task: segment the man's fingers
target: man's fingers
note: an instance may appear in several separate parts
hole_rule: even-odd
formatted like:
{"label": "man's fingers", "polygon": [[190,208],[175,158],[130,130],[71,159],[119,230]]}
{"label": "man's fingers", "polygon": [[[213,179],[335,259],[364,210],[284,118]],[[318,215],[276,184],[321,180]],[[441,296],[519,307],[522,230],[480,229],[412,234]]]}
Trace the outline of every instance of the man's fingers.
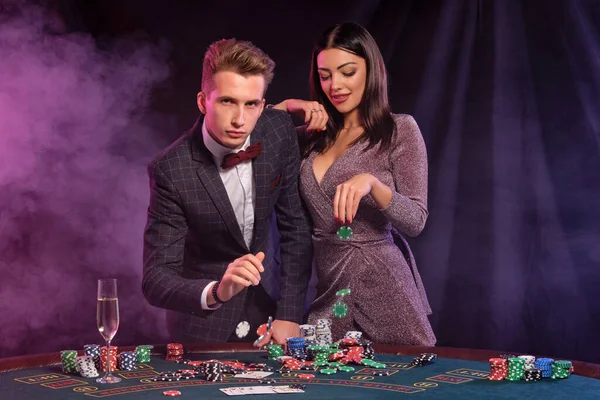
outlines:
{"label": "man's fingers", "polygon": [[265,257],[265,253],[261,251],[256,254],[256,258],[262,263],[264,261]]}
{"label": "man's fingers", "polygon": [[273,341],[277,344],[284,346],[284,350],[286,348],[287,344],[286,340],[282,338],[283,339],[276,338],[278,337],[273,337]]}
{"label": "man's fingers", "polygon": [[244,287],[248,287],[253,284],[252,280],[248,277],[238,276],[240,275],[231,274],[229,277],[229,281],[232,283],[243,286]]}
{"label": "man's fingers", "polygon": [[[264,272],[264,268],[262,264],[262,262],[264,259],[264,253],[260,252],[259,251],[256,256],[252,254],[246,254],[239,260],[248,262],[259,272]],[[258,256],[262,254],[262,256]]]}
{"label": "man's fingers", "polygon": [[265,334],[264,338],[257,343],[255,341],[255,346],[258,347],[262,347],[266,345],[271,341],[272,335],[269,331],[267,334]]}
{"label": "man's fingers", "polygon": [[239,276],[243,278],[251,281],[253,285],[258,285],[261,279],[260,273],[256,269],[251,263],[245,263],[233,271],[232,270],[233,274]]}

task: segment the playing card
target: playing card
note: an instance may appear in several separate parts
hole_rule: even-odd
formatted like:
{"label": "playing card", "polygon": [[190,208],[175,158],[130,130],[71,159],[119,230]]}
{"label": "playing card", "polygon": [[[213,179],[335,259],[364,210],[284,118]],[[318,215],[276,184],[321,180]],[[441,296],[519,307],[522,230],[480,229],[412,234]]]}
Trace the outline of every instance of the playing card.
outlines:
{"label": "playing card", "polygon": [[272,388],[274,392],[279,394],[292,393],[304,393],[304,390],[300,389],[295,389],[291,388],[288,386],[273,386],[270,388]]}
{"label": "playing card", "polygon": [[272,394],[277,393],[273,391],[271,386],[248,386],[246,387],[242,387],[224,388],[220,390],[230,396],[243,395],[268,394]]}
{"label": "playing card", "polygon": [[267,394],[275,394],[298,393],[304,393],[304,391],[300,389],[293,389],[288,386],[247,386],[245,387],[237,387],[225,388],[219,389],[224,393],[230,396],[246,395]]}
{"label": "playing card", "polygon": [[257,371],[245,371],[247,372],[237,374],[233,377],[239,378],[256,379],[261,379],[265,377],[273,374],[273,372]]}

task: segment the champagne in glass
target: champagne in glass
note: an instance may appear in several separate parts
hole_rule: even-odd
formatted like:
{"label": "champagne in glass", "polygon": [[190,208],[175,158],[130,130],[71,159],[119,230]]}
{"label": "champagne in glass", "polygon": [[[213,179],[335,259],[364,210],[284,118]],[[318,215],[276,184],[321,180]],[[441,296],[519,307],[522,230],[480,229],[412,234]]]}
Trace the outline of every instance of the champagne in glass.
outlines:
{"label": "champagne in glass", "polygon": [[117,332],[119,324],[119,314],[117,290],[117,279],[100,279],[98,282],[97,305],[97,326],[100,333],[106,341],[107,357],[107,370],[105,376],[95,380],[100,383],[117,383],[122,379],[111,374],[110,361],[110,343]]}

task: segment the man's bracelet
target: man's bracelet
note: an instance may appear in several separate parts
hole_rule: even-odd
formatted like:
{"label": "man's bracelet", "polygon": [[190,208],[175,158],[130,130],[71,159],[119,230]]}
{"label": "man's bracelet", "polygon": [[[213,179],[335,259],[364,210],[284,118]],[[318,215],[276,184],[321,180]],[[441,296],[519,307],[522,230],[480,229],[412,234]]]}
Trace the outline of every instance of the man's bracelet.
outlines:
{"label": "man's bracelet", "polygon": [[217,294],[218,287],[220,283],[220,280],[213,285],[213,286],[211,290],[211,293],[214,300],[219,304],[224,304],[225,302],[220,299],[219,298]]}

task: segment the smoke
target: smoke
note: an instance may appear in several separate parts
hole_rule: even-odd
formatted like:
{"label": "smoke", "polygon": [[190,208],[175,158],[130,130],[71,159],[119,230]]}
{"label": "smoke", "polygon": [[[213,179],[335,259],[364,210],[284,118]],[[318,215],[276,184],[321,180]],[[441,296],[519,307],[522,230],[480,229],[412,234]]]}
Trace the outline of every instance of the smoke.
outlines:
{"label": "smoke", "polygon": [[100,49],[91,36],[82,34],[57,34],[61,22],[37,6],[22,6],[0,7],[0,316],[0,356],[52,351],[102,341],[95,325],[96,280],[103,277],[118,277],[121,314],[121,325],[114,344],[131,345],[146,341],[158,341],[165,336],[162,313],[148,306],[141,293],[142,239],[149,193],[145,165],[159,150],[157,131],[170,125],[166,118],[154,115],[149,108],[151,91],[169,76],[166,47],[132,39],[120,40],[108,49]]}

